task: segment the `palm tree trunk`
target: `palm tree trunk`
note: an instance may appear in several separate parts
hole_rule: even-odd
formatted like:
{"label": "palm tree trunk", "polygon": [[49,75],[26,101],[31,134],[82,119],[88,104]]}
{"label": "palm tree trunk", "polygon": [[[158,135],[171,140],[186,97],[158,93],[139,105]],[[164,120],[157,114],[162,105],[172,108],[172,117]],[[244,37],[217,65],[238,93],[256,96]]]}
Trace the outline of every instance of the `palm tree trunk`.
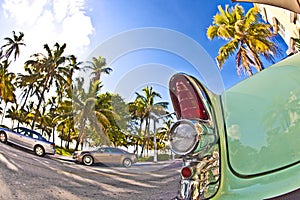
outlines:
{"label": "palm tree trunk", "polygon": [[148,130],[147,128],[148,132],[147,137],[148,135],[147,140],[147,158],[149,155],[149,148],[150,134],[150,124],[151,120],[150,122],[151,118],[149,116],[148,121]]}
{"label": "palm tree trunk", "polygon": [[80,143],[82,143],[82,139],[81,141],[83,133],[86,122],[85,118],[82,122],[81,120],[80,126],[80,130],[76,143],[75,149],[73,150],[77,151]]}
{"label": "palm tree trunk", "polygon": [[[139,135],[143,134],[142,133],[142,129],[143,119],[140,119]],[[138,155],[138,150],[139,142],[139,138],[137,138],[136,144],[136,148],[134,152],[135,153]]]}
{"label": "palm tree trunk", "polygon": [[62,149],[63,143],[64,133],[64,129],[62,129],[62,134],[61,141],[61,145],[60,145]]}
{"label": "palm tree trunk", "polygon": [[34,118],[31,125],[31,129],[34,129],[35,121],[36,123],[37,116],[39,112],[39,109],[41,105],[44,95],[44,93],[46,90],[46,88],[44,87],[39,100],[36,110],[34,117]]}
{"label": "palm tree trunk", "polygon": [[52,131],[53,142],[55,145],[55,136],[54,133],[55,135],[54,128],[53,126]]}
{"label": "palm tree trunk", "polygon": [[4,107],[2,115],[1,124],[3,124],[4,116],[5,116],[5,112],[7,107],[7,103],[5,103],[5,107]]}
{"label": "palm tree trunk", "polygon": [[66,148],[69,149],[70,139],[71,130],[70,128],[68,132],[67,143]]}
{"label": "palm tree trunk", "polygon": [[145,129],[143,142],[142,147],[141,154],[140,154],[142,158],[143,156],[143,154],[147,139],[148,135],[148,130],[147,132],[148,128],[148,124],[149,126],[148,121],[148,116],[146,119],[146,124]]}
{"label": "palm tree trunk", "polygon": [[[31,91],[31,86],[30,88],[26,94],[24,101],[21,107],[21,110],[23,110],[27,102],[29,95]],[[22,100],[23,100],[23,99],[22,98]]]}
{"label": "palm tree trunk", "polygon": [[81,143],[77,140],[76,139],[76,143],[74,151],[78,151],[79,143]]}
{"label": "palm tree trunk", "polygon": [[136,141],[134,153],[137,155],[138,155],[138,145],[139,141],[137,137],[137,141]]}

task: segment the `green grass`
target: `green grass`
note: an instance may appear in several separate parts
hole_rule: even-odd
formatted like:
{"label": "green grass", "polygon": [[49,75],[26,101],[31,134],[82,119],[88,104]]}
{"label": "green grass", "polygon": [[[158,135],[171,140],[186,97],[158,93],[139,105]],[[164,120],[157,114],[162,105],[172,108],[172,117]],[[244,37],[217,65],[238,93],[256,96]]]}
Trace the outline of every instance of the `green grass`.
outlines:
{"label": "green grass", "polygon": [[72,155],[74,151],[74,149],[70,149],[62,148],[57,146],[55,147],[56,149],[56,153],[60,155],[67,156],[72,156]]}
{"label": "green grass", "polygon": [[[170,159],[170,155],[166,154],[159,154],[157,158],[158,161],[165,161]],[[154,160],[154,156],[150,156],[148,157],[144,157],[138,158],[138,161],[141,162],[152,162]]]}

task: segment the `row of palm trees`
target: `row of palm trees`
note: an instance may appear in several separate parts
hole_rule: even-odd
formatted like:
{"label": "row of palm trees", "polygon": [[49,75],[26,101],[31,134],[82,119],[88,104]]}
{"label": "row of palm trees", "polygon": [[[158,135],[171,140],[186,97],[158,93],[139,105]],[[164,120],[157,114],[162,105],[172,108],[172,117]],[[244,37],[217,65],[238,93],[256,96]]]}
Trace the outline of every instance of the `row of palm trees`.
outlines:
{"label": "row of palm trees", "polygon": [[[8,42],[1,47],[0,84],[0,93],[2,121],[4,117],[9,119],[13,122],[11,126],[28,126],[33,129],[38,130],[44,135],[54,139],[56,133],[60,137],[62,146],[64,140],[66,148],[70,148],[70,143],[75,140],[75,150],[87,143],[91,146],[108,145],[123,146],[127,147],[135,144],[137,150],[138,146],[142,146],[142,156],[145,145],[149,148],[151,147],[149,140],[150,130],[150,113],[162,114],[166,113],[167,103],[165,102],[155,103],[155,97],[162,97],[154,91],[152,87],[148,86],[143,89],[144,95],[137,93],[137,97],[133,102],[125,103],[121,96],[117,94],[105,93],[101,94],[100,89],[102,88],[101,79],[101,74],[108,74],[113,70],[107,66],[105,58],[100,56],[92,58],[92,61],[85,62],[78,62],[76,55],[65,55],[66,44],[61,45],[57,43],[51,49],[48,44],[44,45],[44,53],[37,53],[32,55],[24,64],[25,74],[9,72],[9,68],[13,62],[17,59],[20,53],[20,49],[25,45],[23,40],[24,34],[22,33],[17,34],[13,31],[13,38],[4,38]],[[76,72],[82,70],[92,70],[89,80],[88,87],[86,86],[84,77],[75,77]],[[139,127],[139,131],[132,131],[138,129],[134,127]],[[6,110],[8,103],[10,106]],[[17,98],[15,94],[19,94]],[[166,145],[159,145],[163,147]]]}
{"label": "row of palm trees", "polygon": [[[134,146],[137,154],[140,146],[142,156],[145,150],[151,149],[154,145],[152,141],[153,133],[157,131],[151,128],[158,116],[166,115],[167,102],[156,102],[155,98],[161,98],[160,94],[154,91],[152,87],[148,86],[142,89],[142,94],[137,93],[134,101],[127,103],[117,94],[106,93],[101,94],[101,75],[110,73],[112,69],[106,65],[105,57],[94,57],[90,62],[78,62],[76,55],[65,55],[66,44],[61,45],[57,43],[51,48],[45,43],[44,48],[45,53],[36,53],[24,64],[25,74],[15,74],[9,70],[11,64],[18,58],[20,51],[25,45],[23,41],[24,33],[13,33],[13,38],[5,37],[6,43],[1,47],[0,56],[0,93],[2,124],[4,117],[9,118],[18,125],[29,126],[33,129],[38,129],[45,135],[54,137],[57,133],[62,141],[66,141],[66,147],[69,148],[72,141],[76,141],[75,150],[87,143],[92,146],[103,145],[128,146]],[[253,74],[253,68],[259,71],[265,68],[259,56],[263,56],[268,60],[274,62],[274,57],[280,52],[276,44],[272,42],[273,35],[271,26],[260,22],[258,9],[254,7],[245,13],[243,7],[237,5],[233,8],[225,7],[225,10],[219,5],[219,12],[214,17],[213,24],[208,28],[207,33],[208,38],[213,39],[217,37],[228,41],[225,45],[220,48],[219,53],[216,59],[220,68],[231,55],[236,54],[236,68],[239,75],[242,70],[250,76]],[[159,140],[158,147],[165,148],[166,135],[173,121],[168,120],[164,127],[158,128],[157,136]],[[89,78],[88,88],[85,88],[85,79],[81,77],[75,77],[76,72],[81,70],[92,70],[91,78]],[[17,93],[21,93],[19,97],[15,97]]]}

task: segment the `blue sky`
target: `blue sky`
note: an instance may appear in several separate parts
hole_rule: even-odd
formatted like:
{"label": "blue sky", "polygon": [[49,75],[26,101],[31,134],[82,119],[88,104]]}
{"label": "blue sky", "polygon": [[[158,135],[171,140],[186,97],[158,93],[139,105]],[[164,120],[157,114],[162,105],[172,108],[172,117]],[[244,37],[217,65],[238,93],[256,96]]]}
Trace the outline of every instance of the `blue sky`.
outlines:
{"label": "blue sky", "polygon": [[[165,28],[177,31],[191,38],[201,45],[204,49],[211,57],[215,65],[214,59],[221,44],[221,40],[209,40],[206,36],[206,30],[212,22],[212,18],[218,11],[217,6],[226,4],[233,5],[230,0],[216,1],[207,1],[191,0],[187,1],[173,0],[156,0],[146,1],[132,0],[126,1],[122,0],[106,1],[100,1],[92,0],[93,8],[91,14],[100,20],[95,25],[96,32],[95,41],[94,45],[100,44],[104,40],[116,34],[129,30],[145,27],[158,27]],[[127,58],[122,58],[127,63],[132,62],[132,66],[145,63],[161,63],[175,69],[180,72],[182,71],[188,73],[190,72],[189,68],[193,68],[184,60],[161,51],[153,50],[148,50],[144,56],[142,61],[138,62],[139,58],[141,59],[141,52],[136,53],[137,55],[127,55]],[[221,72],[226,89],[231,86],[243,79],[239,77],[238,79],[233,62],[227,62]],[[242,5],[247,9],[253,6],[249,2]],[[117,62],[115,67],[120,67],[121,63]],[[217,66],[206,66],[208,68]]]}
{"label": "blue sky", "polygon": [[[50,46],[56,42],[67,42],[67,53],[76,55],[82,60],[88,60],[93,56],[108,56],[107,62],[114,69],[110,76],[102,76],[104,85],[103,90],[120,93],[128,100],[133,98],[135,92],[147,85],[153,85],[162,95],[164,99],[169,99],[167,88],[169,76],[177,72],[183,72],[191,74],[200,79],[212,90],[216,88],[215,83],[220,85],[216,87],[228,88],[242,80],[246,77],[239,78],[236,73],[234,59],[227,61],[221,71],[217,68],[215,60],[219,48],[224,42],[220,40],[209,41],[206,36],[206,30],[212,22],[213,17],[218,11],[216,6],[235,5],[229,0],[144,0],[68,0],[64,1],[56,0],[22,1],[0,0],[1,5],[0,20],[1,29],[0,34],[1,39],[11,35],[12,30],[25,32],[26,47],[14,70],[22,72],[22,60],[27,60],[31,54],[43,51],[42,45],[47,42]],[[143,39],[148,42],[146,46],[137,47],[132,36],[140,29],[144,35],[138,35],[139,39]],[[156,35],[162,32],[170,33],[170,37],[163,39]],[[252,7],[252,3],[240,3],[246,10]],[[193,62],[201,65],[203,59],[203,64],[200,68],[193,66]],[[213,79],[221,77],[222,85]],[[116,53],[117,52],[111,61],[109,55]],[[176,52],[181,46],[184,52]],[[105,49],[101,49],[106,43],[108,44]],[[130,48],[122,52],[121,48]],[[82,75],[89,79],[89,74]],[[120,41],[116,39],[124,38]]]}

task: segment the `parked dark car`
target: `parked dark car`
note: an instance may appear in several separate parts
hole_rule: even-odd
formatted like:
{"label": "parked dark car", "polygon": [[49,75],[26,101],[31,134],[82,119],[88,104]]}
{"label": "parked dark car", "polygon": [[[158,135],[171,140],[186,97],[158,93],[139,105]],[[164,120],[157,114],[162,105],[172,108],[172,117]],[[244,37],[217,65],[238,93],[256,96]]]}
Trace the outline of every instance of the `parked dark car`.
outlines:
{"label": "parked dark car", "polygon": [[39,156],[43,156],[46,154],[55,154],[55,144],[52,142],[47,141],[41,134],[33,130],[28,129],[23,127],[19,127],[12,129],[4,128],[0,128],[0,141],[3,143],[10,143],[21,147],[32,151],[37,155]]}
{"label": "parked dark car", "polygon": [[122,149],[111,147],[103,147],[93,151],[75,151],[73,155],[73,160],[74,158],[76,162],[82,163],[89,166],[95,164],[93,163],[114,164],[121,165],[127,168],[133,166],[131,165],[137,162],[137,158],[135,154],[131,153],[128,152]]}

